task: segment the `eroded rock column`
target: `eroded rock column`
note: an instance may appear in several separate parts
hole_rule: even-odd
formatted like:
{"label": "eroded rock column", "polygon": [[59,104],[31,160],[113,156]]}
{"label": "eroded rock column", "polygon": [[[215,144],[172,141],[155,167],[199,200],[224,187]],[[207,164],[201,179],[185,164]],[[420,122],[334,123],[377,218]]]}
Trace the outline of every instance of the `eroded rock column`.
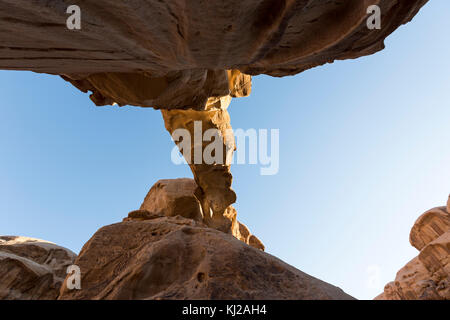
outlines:
{"label": "eroded rock column", "polygon": [[[224,218],[225,211],[230,205],[236,201],[236,193],[231,189],[232,181],[232,177],[229,163],[226,159],[233,153],[235,146],[234,136],[232,133],[229,114],[226,109],[228,106],[230,98],[226,97],[219,102],[220,108],[211,106],[209,110],[204,111],[182,110],[162,110],[162,113],[166,128],[177,141],[176,142],[192,171],[198,187],[195,194],[201,204],[204,221],[207,225],[223,231],[229,230],[231,226],[229,219]],[[203,133],[210,129],[214,129],[220,136],[211,137],[214,139],[219,139],[222,149],[222,155],[212,154],[218,160],[213,163],[206,163],[204,156],[211,141],[203,141]],[[187,143],[183,137],[177,137],[177,130],[182,129],[187,130],[192,140]],[[187,150],[182,146],[187,144],[190,145]]]}
{"label": "eroded rock column", "polygon": [[230,164],[235,147],[235,141],[227,109],[233,97],[240,97],[250,95],[251,83],[251,77],[242,74],[238,71],[227,71],[229,82],[230,94],[226,96],[209,98],[204,111],[191,110],[161,110],[165,125],[191,169],[198,187],[195,194],[201,205],[204,222],[209,226],[228,233],[233,226],[234,217],[227,208],[236,201],[236,195],[232,188],[232,176],[230,170]]}

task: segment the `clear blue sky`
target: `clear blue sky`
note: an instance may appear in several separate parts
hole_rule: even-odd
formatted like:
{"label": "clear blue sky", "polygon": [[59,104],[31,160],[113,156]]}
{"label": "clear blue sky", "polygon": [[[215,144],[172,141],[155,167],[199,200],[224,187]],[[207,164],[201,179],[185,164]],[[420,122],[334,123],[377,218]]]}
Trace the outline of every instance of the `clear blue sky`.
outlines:
{"label": "clear blue sky", "polygon": [[[268,252],[312,275],[336,285],[358,298],[372,298],[382,291],[384,284],[394,279],[396,271],[418,253],[408,243],[409,232],[416,218],[429,208],[444,205],[450,190],[450,18],[450,1],[436,0],[429,2],[416,18],[387,39],[385,50],[373,56],[326,65],[295,76],[280,79],[263,76],[254,77],[252,97],[233,100],[230,109],[233,128],[280,129],[280,172],[274,176],[260,176],[258,165],[236,165],[232,168],[239,217],[265,244]],[[120,221],[130,211],[138,208],[152,184],[162,178],[192,177],[188,167],[173,165],[169,156],[173,146],[158,111],[131,107],[95,107],[88,97],[58,77],[24,72],[0,71],[0,106],[0,234],[36,237],[51,241],[77,252],[99,227]],[[378,265],[381,277],[377,288],[369,288],[367,268]]]}

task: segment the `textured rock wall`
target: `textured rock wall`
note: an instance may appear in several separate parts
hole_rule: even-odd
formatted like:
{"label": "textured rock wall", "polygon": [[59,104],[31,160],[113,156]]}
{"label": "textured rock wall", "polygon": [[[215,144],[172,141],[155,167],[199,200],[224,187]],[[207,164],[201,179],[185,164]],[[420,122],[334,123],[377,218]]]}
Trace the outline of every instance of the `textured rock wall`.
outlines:
{"label": "textured rock wall", "polygon": [[69,290],[63,284],[59,299],[165,299],[254,299],[354,299],[340,289],[308,275],[270,255],[247,245],[228,234],[209,228],[193,220],[178,216],[174,217],[156,217],[150,220],[138,221],[128,221],[104,227],[97,231],[85,245],[75,262],[81,269],[82,290]]}
{"label": "textured rock wall", "polygon": [[392,282],[386,285],[382,294],[375,299],[382,300],[450,300],[450,196],[447,207],[440,207],[432,209],[428,211],[418,218],[413,227],[410,234],[410,240],[411,244],[420,251],[419,255],[411,261],[397,273],[396,279]]}

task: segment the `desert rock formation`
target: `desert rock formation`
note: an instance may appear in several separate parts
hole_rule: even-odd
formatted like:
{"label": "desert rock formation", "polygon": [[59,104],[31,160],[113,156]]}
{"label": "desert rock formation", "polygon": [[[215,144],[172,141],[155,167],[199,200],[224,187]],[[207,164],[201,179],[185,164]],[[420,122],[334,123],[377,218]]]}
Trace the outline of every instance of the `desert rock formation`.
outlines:
{"label": "desert rock formation", "polygon": [[[233,0],[184,1],[176,0],[152,1],[137,0],[123,1],[101,0],[91,1],[0,0],[0,70],[26,70],[60,76],[90,97],[96,105],[129,105],[161,109],[166,129],[173,135],[179,128],[195,134],[195,120],[202,125],[202,131],[216,128],[224,153],[216,156],[221,161],[189,163],[195,182],[181,182],[177,187],[163,181],[160,190],[151,190],[141,209],[130,213],[124,222],[101,229],[85,246],[77,261],[85,272],[84,280],[88,290],[69,292],[63,287],[63,298],[96,298],[101,299],[124,298],[283,298],[296,299],[349,298],[342,291],[306,275],[257,249],[264,249],[261,242],[237,221],[235,209],[231,206],[236,200],[228,158],[234,152],[235,142],[227,109],[232,98],[248,96],[251,90],[251,76],[265,74],[279,77],[296,74],[311,68],[338,60],[351,59],[372,54],[384,48],[384,39],[399,27],[412,19],[428,0],[356,0],[336,1],[314,0]],[[424,266],[435,263],[445,246],[439,237],[429,242],[439,231],[420,226],[413,240],[420,247]],[[70,30],[66,27],[67,7],[75,4],[81,7],[81,30]],[[378,4],[382,13],[381,30],[367,28],[367,8]],[[176,141],[185,158],[196,153],[196,146],[203,153],[208,144],[195,145],[194,141],[185,149]],[[187,266],[181,265],[181,255],[190,261]],[[188,195],[182,199],[177,196],[178,192]],[[432,268],[433,277],[441,271]],[[38,292],[30,296],[46,296]],[[90,258],[98,254],[102,259]],[[149,290],[148,283],[155,284]]]}
{"label": "desert rock formation", "polygon": [[[193,179],[182,178],[180,179],[171,179],[161,180],[154,184],[145,198],[139,210],[130,212],[128,216],[124,221],[140,221],[149,220],[161,217],[172,217],[179,216],[194,220],[205,227],[210,227],[210,216],[205,217],[203,213],[202,206],[196,194],[199,188]],[[233,206],[229,206],[224,211],[224,216],[227,222],[226,227],[222,225],[222,231],[232,235],[238,239],[251,246],[264,251],[264,245],[256,236],[251,234],[248,228],[243,224],[237,221],[237,213]],[[213,225],[214,229],[220,229]]]}
{"label": "desert rock formation", "polygon": [[[182,1],[176,0],[154,1],[114,1],[108,0],[86,1],[0,0],[0,69],[23,70],[59,75],[83,92],[91,91],[91,99],[97,105],[131,105],[161,109],[167,130],[171,133],[178,129],[193,131],[193,121],[200,121],[204,129],[216,128],[221,136],[225,155],[234,152],[234,139],[227,110],[231,97],[246,97],[251,92],[251,75],[266,74],[278,77],[297,74],[305,70],[341,59],[349,59],[372,54],[384,48],[384,39],[401,25],[411,20],[428,0],[358,0],[336,1],[310,0],[236,0]],[[228,162],[208,163],[202,159],[190,166],[198,187],[196,194],[201,204],[206,224],[219,230],[229,230],[231,222],[226,211],[237,198],[231,187],[232,179]],[[68,6],[79,5],[81,12],[81,30],[69,30],[66,25]],[[382,12],[381,30],[367,28],[368,8],[372,5],[378,5]]]}
{"label": "desert rock formation", "polygon": [[429,210],[417,219],[410,233],[410,244],[420,251],[419,255],[411,261],[397,273],[396,279],[385,286],[383,294],[379,295],[376,299],[383,300],[450,300],[450,196],[447,207],[440,207]]}
{"label": "desert rock formation", "polygon": [[308,275],[270,255],[247,245],[230,235],[205,226],[199,222],[179,216],[171,217],[164,216],[142,221],[126,221],[101,228],[84,246],[75,263],[81,270],[81,290],[69,290],[63,284],[59,299],[114,299],[276,299],[354,299],[340,289]]}
{"label": "desert rock formation", "polygon": [[23,237],[11,236],[0,236],[0,300],[52,300],[57,298],[63,281],[66,276],[67,267],[74,262],[76,255],[68,249],[58,246],[52,243],[41,240]]}

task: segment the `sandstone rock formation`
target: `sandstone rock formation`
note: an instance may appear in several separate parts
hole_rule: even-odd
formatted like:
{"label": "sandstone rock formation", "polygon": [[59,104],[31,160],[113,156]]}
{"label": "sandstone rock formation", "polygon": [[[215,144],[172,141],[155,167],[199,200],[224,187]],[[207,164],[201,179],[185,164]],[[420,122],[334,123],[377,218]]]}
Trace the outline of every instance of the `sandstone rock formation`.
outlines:
{"label": "sandstone rock formation", "polygon": [[[198,187],[196,194],[199,201],[200,201],[205,220],[208,225],[213,226],[222,231],[229,229],[229,222],[224,216],[225,209],[236,201],[236,193],[231,189],[232,177],[230,170],[230,163],[232,154],[235,148],[235,142],[230,123],[230,118],[226,109],[219,108],[205,111],[180,110],[162,111],[163,116],[166,128],[171,134],[173,138],[176,138],[175,130],[185,130],[189,134],[185,137],[181,137],[182,141],[176,142],[190,167]],[[209,161],[204,157],[206,149],[211,142],[203,140],[204,132],[210,129],[214,129],[211,139],[219,143],[219,148],[215,148],[211,153],[221,151],[223,154],[214,154],[214,158]],[[185,141],[189,138],[192,141]],[[188,145],[183,148],[182,145]]]}
{"label": "sandstone rock formation", "polygon": [[46,241],[24,237],[10,236],[0,236],[0,300],[52,300],[57,298],[62,283],[66,275],[66,268],[73,263],[76,257],[74,253],[69,250]]}
{"label": "sandstone rock formation", "polygon": [[450,300],[450,197],[447,207],[440,207],[432,209],[428,211],[418,218],[413,227],[410,234],[410,240],[411,244],[420,251],[419,255],[411,261],[397,273],[395,281],[386,285],[383,293],[375,299],[384,300]]}
{"label": "sandstone rock formation", "polygon": [[[236,220],[236,210],[230,205],[236,201],[228,159],[236,147],[227,109],[232,97],[244,97],[251,93],[251,75],[265,74],[278,77],[297,74],[305,70],[341,59],[351,59],[375,53],[384,48],[384,39],[399,27],[414,17],[427,0],[356,0],[336,1],[314,0],[233,0],[184,1],[176,0],[149,1],[139,0],[122,1],[102,0],[90,1],[70,0],[0,0],[0,69],[25,70],[58,75],[85,93],[91,92],[91,100],[97,105],[130,105],[161,109],[166,128],[173,135],[179,128],[195,135],[195,120],[202,125],[202,134],[208,129],[216,129],[224,152],[211,162],[204,160],[189,162],[196,184],[186,182],[187,199],[171,201],[171,188],[162,191],[164,210],[156,210],[160,204],[146,202],[140,210],[132,212],[124,223],[104,228],[87,244],[78,260],[86,270],[85,279],[88,289],[80,292],[63,292],[63,298],[154,298],[187,297],[218,298],[222,297],[265,298],[348,298],[341,291],[306,275],[247,245],[263,249],[262,243]],[[439,238],[429,241],[438,231],[420,227],[413,239],[426,255],[427,264],[440,256],[445,244]],[[70,30],[66,27],[67,7],[75,4],[81,8],[81,30]],[[370,5],[378,5],[382,13],[381,29],[369,30],[366,23],[369,16],[367,10]],[[206,151],[208,144],[192,142],[184,149],[181,141],[175,141],[185,157]],[[190,261],[187,274],[182,274],[180,260],[161,249],[166,247],[169,251],[178,250]],[[213,244],[227,251],[227,256],[218,255]],[[101,260],[88,260],[94,254],[102,254]],[[136,270],[123,264],[131,260]],[[108,277],[99,277],[103,267]],[[110,240],[116,243],[110,246],[106,242]],[[146,255],[151,254],[154,260],[147,259]],[[149,290],[148,283],[155,284]]]}
{"label": "sandstone rock formation", "polygon": [[[201,204],[197,196],[198,187],[194,180],[186,178],[180,179],[171,179],[161,180],[154,184],[147,195],[139,210],[130,212],[128,216],[124,221],[140,221],[149,220],[165,216],[168,217],[180,216],[197,221],[200,225],[209,226],[210,217],[204,216]],[[226,228],[221,228],[223,232],[228,233],[247,244],[251,246],[264,251],[264,246],[260,240],[254,235],[252,235],[247,227],[241,223],[237,221],[237,213],[233,206],[229,206],[224,211],[224,216],[229,223]]]}
{"label": "sandstone rock formation", "polygon": [[[384,39],[401,25],[411,20],[428,0],[357,0],[335,1],[313,0],[236,0],[182,1],[178,0],[148,1],[139,0],[125,1],[98,0],[89,1],[0,0],[0,69],[25,70],[59,75],[83,92],[92,92],[91,99],[97,105],[131,105],[161,109],[167,130],[173,134],[178,128],[194,132],[194,121],[200,121],[204,129],[217,128],[225,153],[222,159],[234,152],[234,140],[227,108],[231,98],[247,96],[251,89],[251,75],[266,74],[274,76],[292,75],[335,60],[354,58],[375,53],[384,47]],[[198,187],[196,194],[202,208],[205,223],[222,231],[230,229],[230,222],[226,210],[237,198],[231,187],[232,179],[229,163],[225,161],[210,163],[201,158],[199,162],[189,163]],[[77,4],[81,11],[81,30],[69,30],[66,25],[68,6]],[[368,9],[372,5],[378,5],[382,14],[381,29],[372,30],[367,27]],[[189,149],[194,152],[194,141]],[[200,150],[207,149],[204,142]]]}
{"label": "sandstone rock formation", "polygon": [[155,183],[149,191],[139,209],[154,213],[157,216],[166,216],[171,217],[179,215],[183,217],[192,219],[200,222],[203,218],[200,205],[194,194],[197,188],[197,185],[193,179],[183,178],[170,180],[172,179],[161,180]]}
{"label": "sandstone rock formation", "polygon": [[64,283],[59,299],[242,299],[353,299],[340,289],[310,276],[268,254],[247,245],[228,234],[207,227],[196,221],[179,216],[173,217],[156,217],[150,220],[138,221],[126,221],[101,228],[84,246],[75,263],[81,270],[81,290],[69,290]]}

